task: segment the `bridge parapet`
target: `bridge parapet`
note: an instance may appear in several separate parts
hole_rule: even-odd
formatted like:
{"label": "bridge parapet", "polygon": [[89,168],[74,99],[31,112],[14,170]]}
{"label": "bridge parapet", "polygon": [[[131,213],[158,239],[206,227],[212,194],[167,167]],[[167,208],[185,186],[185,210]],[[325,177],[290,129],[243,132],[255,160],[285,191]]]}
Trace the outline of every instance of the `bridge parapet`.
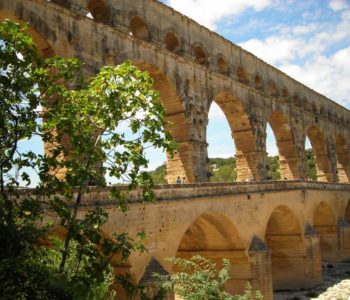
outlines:
{"label": "bridge parapet", "polygon": [[[345,191],[350,191],[350,184],[333,183],[325,182],[294,180],[296,181],[273,181],[251,182],[216,183],[205,183],[178,185],[156,185],[153,190],[157,201],[171,201],[182,200],[205,197],[214,197],[230,195],[247,195],[247,201],[250,197],[250,194],[257,193],[278,192],[298,190],[310,190]],[[113,199],[110,199],[109,194],[110,188],[92,190],[90,193],[83,197],[82,203],[86,205],[107,205],[113,203]],[[141,190],[135,190],[128,193],[127,197],[130,203],[137,203],[142,202],[142,194]],[[117,188],[127,191],[126,186],[121,186]]]}

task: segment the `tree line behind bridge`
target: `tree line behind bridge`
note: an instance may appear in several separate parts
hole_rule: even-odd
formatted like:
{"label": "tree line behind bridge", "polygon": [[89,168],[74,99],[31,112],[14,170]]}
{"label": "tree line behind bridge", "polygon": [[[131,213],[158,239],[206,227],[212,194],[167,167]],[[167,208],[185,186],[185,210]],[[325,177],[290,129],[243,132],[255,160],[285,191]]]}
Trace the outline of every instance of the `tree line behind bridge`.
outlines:
{"label": "tree line behind bridge", "polygon": [[[233,156],[228,158],[209,158],[209,162],[210,182],[226,182],[235,181],[237,177],[236,159]],[[267,180],[279,180],[284,178],[281,178],[279,160],[279,155],[275,156],[268,156],[267,163]],[[317,180],[316,172],[316,164],[315,157],[311,148],[305,151],[305,174],[308,179],[313,180]],[[158,167],[154,170],[149,172],[152,177],[155,184],[166,184],[166,163]]]}

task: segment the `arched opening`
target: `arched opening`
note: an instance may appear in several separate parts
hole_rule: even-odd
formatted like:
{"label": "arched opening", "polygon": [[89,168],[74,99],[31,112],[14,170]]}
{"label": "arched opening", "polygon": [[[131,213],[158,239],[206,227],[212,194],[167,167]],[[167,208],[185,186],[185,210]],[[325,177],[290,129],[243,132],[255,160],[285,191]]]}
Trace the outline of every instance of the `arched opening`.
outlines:
{"label": "arched opening", "polygon": [[350,155],[348,147],[344,137],[340,135],[339,134],[336,138],[335,147],[337,159],[337,171],[338,179],[340,183],[349,183],[350,177]]}
{"label": "arched opening", "polygon": [[299,179],[300,175],[299,171],[300,163],[297,158],[296,152],[296,148],[294,142],[292,130],[289,124],[289,120],[286,116],[279,112],[273,112],[269,117],[268,121],[273,131],[275,137],[278,150],[279,158],[280,171],[281,179]]}
{"label": "arched opening", "polygon": [[299,96],[298,95],[294,95],[292,98],[292,102],[295,106],[300,107],[301,107],[301,100]]}
{"label": "arched opening", "polygon": [[289,90],[285,87],[283,87],[281,91],[281,96],[283,103],[287,104],[289,101]]}
{"label": "arched opening", "polygon": [[[32,38],[39,52],[40,56],[44,59],[51,57],[55,55],[55,52],[49,43],[39,31],[38,31],[31,25],[28,31]],[[19,24],[23,24],[25,21],[20,20],[18,17],[6,11],[0,11],[0,21],[2,21],[6,19],[10,19],[15,21],[19,23]]]}
{"label": "arched opening", "polygon": [[294,289],[306,286],[308,278],[304,268],[306,253],[306,247],[304,243],[300,226],[296,217],[288,207],[284,206],[278,206],[272,213],[268,221],[266,231],[266,242],[271,251],[271,261],[273,285],[273,289]]}
{"label": "arched opening", "polygon": [[311,104],[307,98],[305,97],[303,97],[301,101],[301,104],[303,108],[307,111],[311,112],[312,111]]}
{"label": "arched opening", "polygon": [[210,180],[212,182],[231,182],[237,179],[236,163],[236,159],[234,158],[235,150],[234,142],[232,136],[230,127],[227,119],[224,113],[218,105],[214,101],[210,108],[208,116],[207,137],[208,149]]}
{"label": "arched opening", "polygon": [[103,0],[90,0],[88,3],[87,8],[92,16],[94,20],[95,20],[98,22],[108,23],[110,19],[110,10],[109,8]]}
{"label": "arched opening", "polygon": [[184,234],[178,248],[177,256],[187,259],[195,255],[200,255],[205,258],[212,260],[221,269],[223,257],[229,259],[231,263],[231,278],[227,283],[226,289],[228,293],[237,294],[243,293],[246,282],[252,279],[250,264],[245,249],[246,247],[237,230],[228,218],[223,215],[217,213],[209,212],[201,215],[190,225]]}
{"label": "arched opening", "polygon": [[275,81],[271,80],[269,80],[268,83],[268,94],[273,97],[278,97],[279,93],[278,94],[278,89],[276,84]]}
{"label": "arched opening", "polygon": [[201,46],[198,45],[193,48],[193,51],[195,58],[196,63],[203,65],[206,65],[207,63],[207,56],[204,50]]}
{"label": "arched opening", "polygon": [[[187,183],[195,182],[196,180],[193,170],[192,163],[192,147],[189,124],[185,116],[184,108],[178,96],[175,88],[164,74],[157,68],[146,63],[134,61],[134,64],[141,70],[149,73],[153,80],[154,89],[158,91],[160,95],[160,99],[166,110],[166,120],[174,124],[169,128],[165,128],[170,131],[175,141],[178,145],[178,149],[173,158],[167,157],[166,172],[167,170],[166,180],[168,183],[175,184],[178,176],[181,178],[185,177]],[[164,157],[165,159],[165,154],[160,153]]]}
{"label": "arched opening", "polygon": [[337,261],[338,259],[337,257],[339,253],[338,250],[338,240],[336,223],[336,219],[334,214],[332,210],[328,204],[321,202],[317,207],[314,214],[314,228],[318,233],[320,237],[320,241],[321,255],[322,261]]}
{"label": "arched opening", "polygon": [[218,72],[222,74],[227,75],[229,71],[228,65],[226,61],[223,57],[220,56],[217,60],[217,68]]}
{"label": "arched opening", "polygon": [[164,40],[166,47],[169,51],[176,52],[177,49],[179,48],[180,44],[178,37],[173,33],[172,32],[168,32],[165,37]]}
{"label": "arched opening", "polygon": [[135,16],[131,18],[129,26],[130,33],[135,37],[138,38],[145,40],[149,40],[150,38],[150,34],[147,26],[145,22],[140,17],[136,16]]}
{"label": "arched opening", "polygon": [[258,91],[262,91],[264,87],[263,81],[260,75],[257,74],[255,77],[254,81],[255,83],[255,89],[260,90]]}
{"label": "arched opening", "polygon": [[304,179],[316,181],[317,180],[317,176],[316,159],[309,139],[306,135],[305,139],[305,143],[304,150],[305,148],[304,157]]}
{"label": "arched opening", "polygon": [[236,156],[237,180],[244,180],[259,179],[258,168],[258,160],[255,139],[249,118],[240,99],[228,93],[223,93],[216,94],[214,100],[224,113],[230,126],[232,138],[233,137],[236,149]]}
{"label": "arched opening", "polygon": [[318,127],[314,126],[312,126],[307,130],[307,135],[311,143],[312,148],[316,159],[317,175],[317,180],[322,181],[332,181],[332,175],[330,171],[329,161],[327,155],[327,150],[324,136],[323,134]]}
{"label": "arched opening", "polygon": [[236,71],[236,74],[239,82],[240,81],[242,83],[246,84],[248,83],[248,79],[245,69],[241,66],[239,66]]}
{"label": "arched opening", "polygon": [[279,153],[278,146],[277,148],[277,143],[274,132],[269,123],[267,123],[266,128],[266,140],[267,162],[266,166],[267,170],[267,180],[277,180],[281,179],[280,165],[278,153]]}

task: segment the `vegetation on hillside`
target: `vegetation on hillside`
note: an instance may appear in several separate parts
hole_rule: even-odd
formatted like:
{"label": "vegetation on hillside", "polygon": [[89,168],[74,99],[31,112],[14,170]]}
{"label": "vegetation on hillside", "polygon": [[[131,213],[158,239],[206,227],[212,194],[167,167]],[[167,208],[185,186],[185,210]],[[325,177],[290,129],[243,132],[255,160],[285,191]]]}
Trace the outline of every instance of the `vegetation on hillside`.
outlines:
{"label": "vegetation on hillside", "polygon": [[[211,175],[210,180],[212,182],[231,182],[235,180],[237,175],[236,164],[236,160],[232,157],[227,158],[209,158],[209,171]],[[281,178],[279,167],[279,156],[269,156],[267,160],[267,180],[280,180]],[[315,158],[312,149],[307,149],[305,152],[305,176],[312,180],[316,180],[316,171]],[[154,183],[161,184],[166,183],[165,177],[166,175],[166,165],[164,164],[155,169],[154,171],[149,172],[153,179]]]}

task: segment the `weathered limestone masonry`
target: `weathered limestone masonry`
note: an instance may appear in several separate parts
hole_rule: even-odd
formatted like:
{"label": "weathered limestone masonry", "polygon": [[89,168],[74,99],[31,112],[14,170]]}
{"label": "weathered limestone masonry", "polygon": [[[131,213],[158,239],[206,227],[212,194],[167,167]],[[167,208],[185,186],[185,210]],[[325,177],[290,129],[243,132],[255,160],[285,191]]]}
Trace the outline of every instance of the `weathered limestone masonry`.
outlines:
{"label": "weathered limestone masonry", "polygon": [[[156,191],[159,201],[153,204],[140,204],[138,192],[130,194],[131,208],[125,216],[112,208],[107,195],[107,190],[95,191],[85,201],[86,206],[105,205],[111,214],[104,232],[126,231],[133,235],[144,229],[149,238],[146,243],[148,252],[142,255],[133,254],[127,263],[121,263],[116,257],[113,261],[116,271],[130,273],[137,282],[149,282],[149,271],[155,268],[164,268],[169,272],[173,271],[163,258],[174,256],[189,257],[194,254],[200,254],[220,263],[223,258],[230,258],[232,265],[232,278],[226,287],[229,292],[241,292],[246,281],[250,281],[254,288],[262,291],[266,299],[272,299],[272,289],[310,287],[321,281],[321,260],[334,261],[350,259],[350,185],[340,183],[349,183],[350,173],[349,141],[350,137],[350,112],[342,107],[298,82],[244,50],[157,1],[145,0],[0,0],[0,19],[11,18],[31,23],[32,34],[44,58],[56,54],[67,57],[76,56],[85,61],[87,74],[95,74],[104,64],[117,64],[130,59],[140,68],[149,72],[165,106],[168,119],[175,124],[170,128],[179,147],[178,154],[167,162],[168,182],[173,184],[177,176],[186,177],[191,185],[158,187]],[[208,112],[213,100],[222,108],[230,125],[236,148],[238,180],[252,179],[263,180],[266,176],[266,124],[270,123],[275,135],[279,152],[282,177],[289,181],[221,184],[197,184],[208,180],[208,164],[206,134]],[[292,181],[303,176],[304,145],[306,135],[310,140],[316,157],[318,180],[335,183]]]}
{"label": "weathered limestone masonry", "polygon": [[149,204],[140,203],[140,194],[137,190],[128,196],[131,202],[129,211],[124,215],[113,208],[106,189],[94,192],[83,200],[86,207],[100,205],[106,207],[110,215],[109,220],[104,229],[107,234],[116,230],[127,231],[133,236],[138,232],[144,231],[148,237],[146,242],[147,252],[141,255],[134,253],[126,264],[122,264],[116,259],[114,263],[117,272],[131,274],[136,282],[149,282],[150,274],[155,265],[160,265],[171,273],[171,267],[163,258],[178,256],[187,258],[197,254],[212,259],[220,265],[223,258],[229,258],[232,265],[232,277],[227,286],[227,290],[233,293],[239,293],[243,291],[245,283],[249,281],[255,289],[262,291],[265,299],[272,299],[273,289],[288,289],[312,287],[322,281],[321,261],[338,261],[350,259],[350,185],[342,184],[293,181],[278,181],[274,182],[245,183],[170,185],[156,187],[155,192],[159,201]]}
{"label": "weathered limestone masonry", "polygon": [[48,56],[54,53],[64,56],[77,56],[86,63],[86,72],[94,75],[104,64],[117,64],[129,59],[142,69],[148,71],[154,79],[155,88],[159,91],[167,112],[167,118],[175,124],[171,130],[179,146],[178,154],[167,163],[168,183],[174,183],[177,176],[186,177],[189,182],[206,182],[208,178],[206,129],[210,105],[214,101],[222,108],[230,125],[236,148],[238,180],[250,178],[260,180],[266,178],[266,123],[270,124],[274,132],[279,150],[282,178],[297,179],[303,176],[304,169],[303,162],[305,136],[309,137],[316,156],[319,180],[348,182],[350,177],[349,138],[350,115],[349,111],[298,82],[244,50],[156,0],[143,0],[0,0],[0,18],[10,17],[29,22],[33,28],[33,34],[44,56]]}

